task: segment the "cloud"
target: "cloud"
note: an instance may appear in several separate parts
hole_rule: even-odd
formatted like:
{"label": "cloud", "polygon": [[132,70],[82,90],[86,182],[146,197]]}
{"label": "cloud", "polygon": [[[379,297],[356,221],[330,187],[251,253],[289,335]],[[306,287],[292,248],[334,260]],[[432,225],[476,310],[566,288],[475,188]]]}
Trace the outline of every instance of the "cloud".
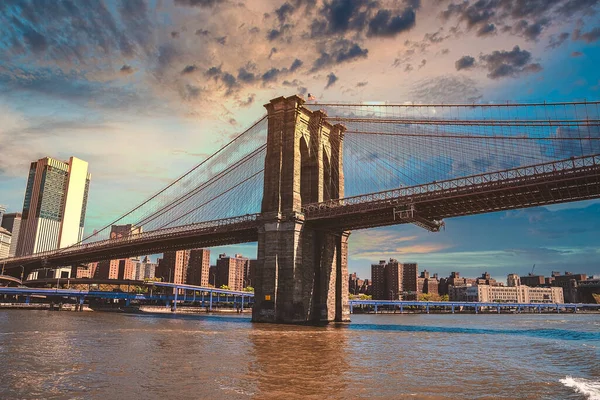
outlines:
{"label": "cloud", "polygon": [[535,63],[531,63],[531,53],[525,50],[521,50],[519,46],[515,46],[511,51],[495,51],[488,54],[484,54],[479,57],[483,65],[488,71],[488,78],[495,79],[506,77],[515,77],[525,73],[538,72],[542,70],[541,64]]}
{"label": "cloud", "polygon": [[416,16],[415,12],[412,8],[407,8],[400,15],[392,16],[391,10],[380,9],[370,22],[369,22],[367,35],[371,36],[392,37],[401,32],[409,30],[415,26]]}
{"label": "cloud", "polygon": [[493,24],[485,24],[481,26],[481,27],[477,32],[477,36],[487,36],[492,35],[496,33],[496,26]]}
{"label": "cloud", "polygon": [[198,71],[198,67],[195,65],[189,65],[185,67],[181,72],[182,75],[194,73],[194,72]]}
{"label": "cloud", "polygon": [[589,31],[584,33],[582,33],[580,29],[576,29],[573,34],[573,40],[584,41],[588,43],[592,43],[600,39],[600,27],[596,27]]}
{"label": "cloud", "polygon": [[339,78],[332,72],[331,73],[327,75],[327,83],[325,89],[329,88],[337,82]]}
{"label": "cloud", "polygon": [[559,47],[570,37],[570,33],[566,32],[561,32],[558,36],[554,35],[551,35],[549,41],[547,48],[554,49]]}
{"label": "cloud", "polygon": [[455,66],[456,70],[468,69],[474,66],[475,64],[475,60],[473,57],[469,56],[463,56],[455,62]]}
{"label": "cloud", "polygon": [[360,59],[367,58],[368,50],[361,48],[359,44],[350,41],[345,39],[340,39],[333,43],[330,50],[321,52],[320,57],[316,59],[311,70],[313,72],[335,65],[344,63]]}
{"label": "cloud", "polygon": [[302,66],[303,64],[302,60],[296,58],[293,62],[291,66],[290,67],[290,71],[293,72],[294,72]]}
{"label": "cloud", "polygon": [[129,65],[124,64],[120,69],[120,73],[124,75],[129,75],[135,72],[133,68]]}

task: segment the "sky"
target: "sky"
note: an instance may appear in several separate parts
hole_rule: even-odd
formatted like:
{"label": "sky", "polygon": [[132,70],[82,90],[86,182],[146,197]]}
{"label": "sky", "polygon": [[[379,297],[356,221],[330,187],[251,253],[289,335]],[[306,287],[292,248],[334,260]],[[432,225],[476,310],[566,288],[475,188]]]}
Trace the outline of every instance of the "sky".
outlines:
{"label": "sky", "polygon": [[[46,156],[65,160],[74,155],[89,162],[92,176],[85,231],[97,229],[139,203],[209,155],[264,114],[263,104],[278,96],[311,93],[320,101],[444,102],[553,101],[598,100],[600,96],[600,0],[483,0],[475,1],[295,0],[281,1],[235,0],[94,0],[4,0],[0,2],[0,202],[11,212],[21,211],[29,163]],[[455,269],[470,277],[487,271],[501,280],[509,273],[527,274],[535,264],[535,272],[547,275],[553,270],[600,274],[600,201],[589,201],[446,220],[446,230],[435,234],[407,225],[353,232],[349,244],[349,269],[363,277],[370,276],[370,264],[388,258],[419,263],[419,267],[446,276]],[[213,257],[222,251],[255,257],[255,244],[212,249]]]}

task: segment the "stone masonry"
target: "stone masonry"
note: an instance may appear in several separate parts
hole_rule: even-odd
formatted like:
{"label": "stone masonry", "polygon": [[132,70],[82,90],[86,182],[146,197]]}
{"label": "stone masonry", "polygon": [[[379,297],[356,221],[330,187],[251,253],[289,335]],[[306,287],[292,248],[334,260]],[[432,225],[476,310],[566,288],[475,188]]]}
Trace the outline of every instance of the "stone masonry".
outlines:
{"label": "stone masonry", "polygon": [[343,160],[343,139],[344,127],[339,124],[333,125],[325,121],[325,112],[309,110],[303,106],[304,100],[297,96],[275,98],[266,106],[268,117],[267,152],[265,161],[264,190],[262,205],[262,227],[259,231],[258,248],[255,277],[255,304],[253,310],[253,321],[283,323],[324,323],[334,321],[349,321],[347,266],[347,244],[349,232],[335,232],[318,230],[305,223],[301,208],[305,204],[344,197]]}

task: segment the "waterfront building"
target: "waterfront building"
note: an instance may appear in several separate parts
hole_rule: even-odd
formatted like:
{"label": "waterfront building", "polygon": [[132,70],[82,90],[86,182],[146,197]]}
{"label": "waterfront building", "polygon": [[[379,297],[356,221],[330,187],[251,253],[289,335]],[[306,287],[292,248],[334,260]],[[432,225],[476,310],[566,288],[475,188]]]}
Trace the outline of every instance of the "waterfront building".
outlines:
{"label": "waterfront building", "polygon": [[[92,276],[97,279],[119,279],[134,280],[136,277],[136,273],[137,263],[141,262],[140,261],[138,256],[133,258],[105,260],[98,263]],[[117,240],[142,233],[142,228],[131,224],[126,224],[122,225],[111,225],[110,239]]]}
{"label": "waterfront building", "polygon": [[426,270],[424,270],[418,279],[417,291],[420,295],[420,293],[431,294],[435,294],[435,295],[439,294],[439,282],[437,273],[430,277],[430,273]]}
{"label": "waterfront building", "polygon": [[530,287],[522,285],[510,287],[485,285],[478,285],[466,288],[464,301],[483,302],[525,303],[564,303],[563,290],[559,287],[544,288],[538,287]]}
{"label": "waterfront building", "polygon": [[152,263],[146,255],[141,262],[137,262],[136,265],[135,276],[134,280],[154,279],[156,273],[157,263]]}
{"label": "waterfront building", "polygon": [[580,302],[578,291],[579,282],[587,280],[587,274],[574,274],[570,272],[565,271],[564,275],[560,275],[560,273],[554,270],[552,274],[553,278],[552,286],[559,287],[563,288],[565,300],[569,303],[573,303]]}
{"label": "waterfront building", "polygon": [[83,235],[86,207],[91,176],[88,172],[88,163],[75,157],[71,157],[68,161],[64,162],[47,157],[31,163],[25,194],[21,223],[15,256],[22,256],[44,251],[67,247],[80,241]]}
{"label": "waterfront building", "polygon": [[520,279],[521,284],[526,286],[533,287],[540,287],[547,286],[545,277],[541,275],[534,275],[530,273],[526,276],[521,276]]}
{"label": "waterfront building", "polygon": [[402,279],[402,300],[417,300],[418,288],[417,289],[418,279],[418,263],[403,263],[402,266],[403,270]]}
{"label": "waterfront building", "polygon": [[254,259],[253,260],[249,260],[247,274],[245,274],[245,280],[244,287],[254,287],[255,277],[255,273],[258,260]]}
{"label": "waterfront building", "polygon": [[210,249],[195,249],[190,251],[189,259],[187,269],[187,283],[193,285],[201,286],[205,287],[208,286],[209,280],[210,258]]}
{"label": "waterfront building", "polygon": [[12,236],[11,232],[4,228],[0,227],[0,259],[7,258],[9,257],[9,253],[11,246],[11,242]]}
{"label": "waterfront building", "polygon": [[386,289],[385,294],[389,300],[398,300],[402,299],[403,285],[403,280],[404,270],[403,265],[394,259],[390,259],[390,261],[386,264],[385,269],[385,287]]}
{"label": "waterfront building", "polygon": [[473,283],[459,283],[457,286],[451,285],[448,286],[447,293],[449,297],[449,301],[475,301],[473,300],[467,300],[467,290],[473,287]]}
{"label": "waterfront building", "polygon": [[135,278],[136,263],[138,260],[131,258],[127,258],[125,259],[121,259],[105,260],[98,263],[93,276],[96,279],[109,279],[130,280],[134,280]]}
{"label": "waterfront building", "polygon": [[16,253],[17,246],[19,235],[21,223],[22,215],[21,213],[6,213],[3,217],[0,226],[5,229],[11,232],[11,243],[9,251],[9,257],[14,257]]}
{"label": "waterfront building", "polygon": [[232,290],[237,290],[241,291],[244,287],[244,272],[249,260],[241,255],[236,253],[234,257],[229,257],[225,254],[220,254],[217,260],[216,271],[216,286],[220,288],[223,284],[227,286]]}
{"label": "waterfront building", "polygon": [[386,283],[385,268],[386,264],[385,260],[381,260],[378,264],[371,264],[372,294],[372,298],[378,300],[382,300],[389,299],[389,297],[386,297]]}
{"label": "waterfront building", "polygon": [[178,284],[182,284],[186,283],[187,277],[187,271],[190,254],[190,250],[180,250],[178,251],[169,251],[164,253],[156,271],[156,278],[162,278],[162,282],[169,282]]}
{"label": "waterfront building", "polygon": [[519,286],[521,285],[521,281],[519,276],[516,274],[509,274],[507,277],[507,286],[512,287]]}
{"label": "waterfront building", "polygon": [[492,278],[488,272],[484,272],[480,277],[476,279],[476,285],[481,285],[500,286],[504,286],[502,282],[499,282]]}
{"label": "waterfront building", "polygon": [[451,272],[450,277],[440,279],[438,291],[439,295],[446,295],[446,294],[450,296],[450,286],[458,287],[463,286],[472,286],[478,284],[476,279],[460,277],[460,272]]}
{"label": "waterfront building", "polygon": [[414,263],[401,263],[394,259],[390,259],[389,262],[382,260],[377,264],[371,264],[372,291],[373,299],[386,300],[396,300],[400,299],[407,300],[412,300],[417,298],[418,288],[418,264]]}

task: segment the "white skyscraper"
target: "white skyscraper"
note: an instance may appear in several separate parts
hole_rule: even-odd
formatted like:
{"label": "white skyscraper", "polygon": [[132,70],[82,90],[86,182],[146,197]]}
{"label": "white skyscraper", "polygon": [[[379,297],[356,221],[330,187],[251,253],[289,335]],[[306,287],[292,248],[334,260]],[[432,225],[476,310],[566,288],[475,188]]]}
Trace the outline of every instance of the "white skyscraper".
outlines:
{"label": "white skyscraper", "polygon": [[88,171],[88,163],[72,156],[66,163],[47,157],[31,163],[25,196],[21,224],[17,246],[16,257],[69,246],[82,240],[89,185],[91,177]]}

